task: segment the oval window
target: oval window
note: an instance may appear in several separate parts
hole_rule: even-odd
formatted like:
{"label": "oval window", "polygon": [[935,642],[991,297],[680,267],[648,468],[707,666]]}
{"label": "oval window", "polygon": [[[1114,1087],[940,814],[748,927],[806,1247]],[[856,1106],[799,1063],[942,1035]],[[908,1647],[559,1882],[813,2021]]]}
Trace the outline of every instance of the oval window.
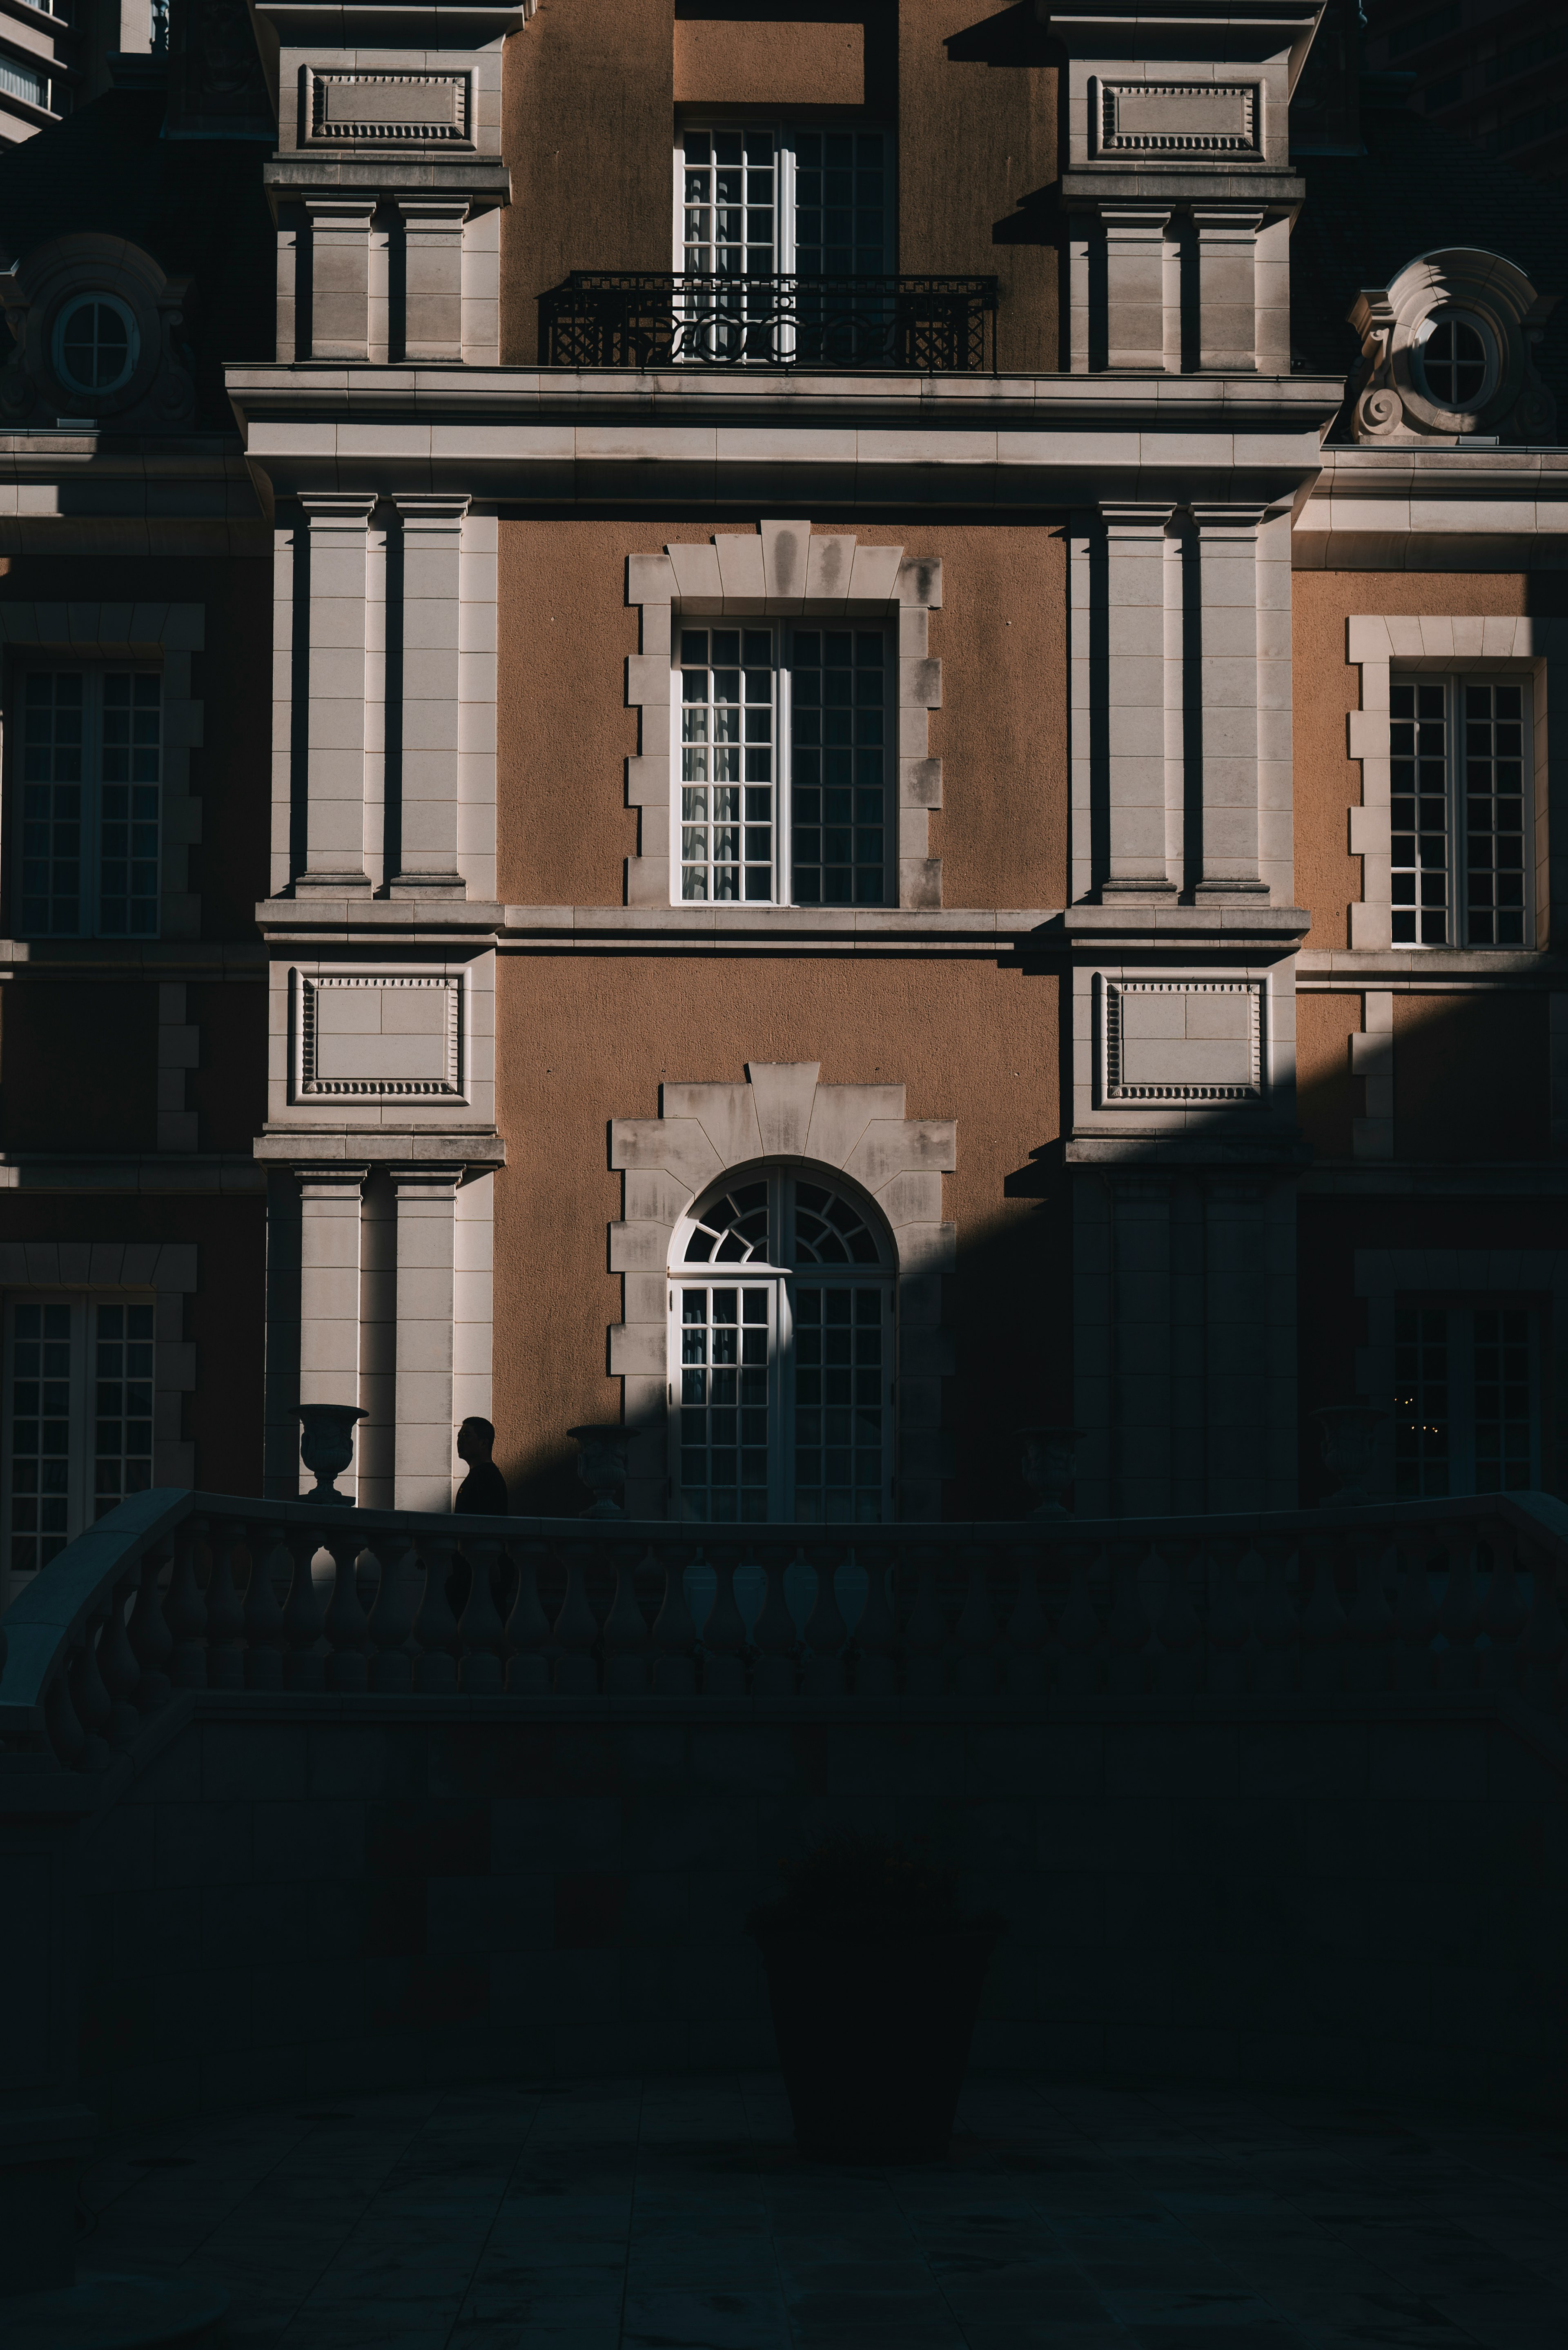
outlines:
{"label": "oval window", "polygon": [[134,316],[128,307],[115,296],[96,293],[69,302],[59,315],[55,332],[55,367],[59,379],[73,390],[100,396],[119,389],[131,376],[139,353],[139,334]]}
{"label": "oval window", "polygon": [[1490,338],[1479,325],[1460,316],[1445,316],[1434,320],[1421,348],[1422,369],[1430,397],[1440,406],[1452,412],[1474,411],[1481,403],[1490,370],[1491,350]]}

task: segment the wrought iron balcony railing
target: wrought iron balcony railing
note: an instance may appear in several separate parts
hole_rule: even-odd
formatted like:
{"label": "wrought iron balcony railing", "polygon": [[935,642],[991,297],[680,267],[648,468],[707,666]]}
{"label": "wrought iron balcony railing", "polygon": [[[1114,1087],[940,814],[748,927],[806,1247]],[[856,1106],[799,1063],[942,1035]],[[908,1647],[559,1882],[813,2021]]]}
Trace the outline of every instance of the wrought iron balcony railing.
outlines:
{"label": "wrought iron balcony railing", "polygon": [[996,370],[997,280],[994,276],[729,275],[576,271],[541,298],[542,363],[552,367],[659,369],[672,366],[888,369],[930,372],[980,372]]}

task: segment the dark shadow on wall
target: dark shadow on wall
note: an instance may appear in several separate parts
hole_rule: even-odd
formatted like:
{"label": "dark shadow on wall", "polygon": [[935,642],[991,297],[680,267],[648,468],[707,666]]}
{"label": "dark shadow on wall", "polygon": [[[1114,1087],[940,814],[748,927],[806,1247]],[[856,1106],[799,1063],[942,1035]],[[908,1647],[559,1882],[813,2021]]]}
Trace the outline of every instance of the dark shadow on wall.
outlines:
{"label": "dark shadow on wall", "polygon": [[1059,67],[1066,62],[1066,47],[1041,26],[1027,0],[1020,2],[947,38],[942,45],[951,64],[980,63],[992,68]]}

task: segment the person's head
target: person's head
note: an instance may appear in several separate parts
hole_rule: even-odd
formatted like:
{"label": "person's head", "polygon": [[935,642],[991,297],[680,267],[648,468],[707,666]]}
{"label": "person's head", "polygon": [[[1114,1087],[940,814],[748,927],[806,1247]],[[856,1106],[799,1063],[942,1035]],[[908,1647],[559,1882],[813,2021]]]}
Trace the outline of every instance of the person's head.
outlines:
{"label": "person's head", "polygon": [[487,1419],[474,1416],[464,1419],[457,1433],[456,1447],[460,1458],[472,1464],[490,1461],[495,1436],[494,1427]]}

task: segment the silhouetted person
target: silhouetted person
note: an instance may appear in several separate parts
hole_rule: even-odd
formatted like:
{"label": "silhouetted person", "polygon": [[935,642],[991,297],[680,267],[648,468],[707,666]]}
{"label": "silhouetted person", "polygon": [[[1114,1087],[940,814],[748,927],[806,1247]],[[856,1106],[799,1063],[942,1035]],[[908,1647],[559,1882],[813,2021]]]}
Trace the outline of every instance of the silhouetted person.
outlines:
{"label": "silhouetted person", "polygon": [[461,1425],[455,1444],[459,1456],[469,1464],[469,1471],[459,1489],[452,1505],[455,1513],[463,1514],[506,1515],[510,1507],[506,1482],[491,1457],[496,1431],[491,1422],[482,1418],[470,1416]]}

